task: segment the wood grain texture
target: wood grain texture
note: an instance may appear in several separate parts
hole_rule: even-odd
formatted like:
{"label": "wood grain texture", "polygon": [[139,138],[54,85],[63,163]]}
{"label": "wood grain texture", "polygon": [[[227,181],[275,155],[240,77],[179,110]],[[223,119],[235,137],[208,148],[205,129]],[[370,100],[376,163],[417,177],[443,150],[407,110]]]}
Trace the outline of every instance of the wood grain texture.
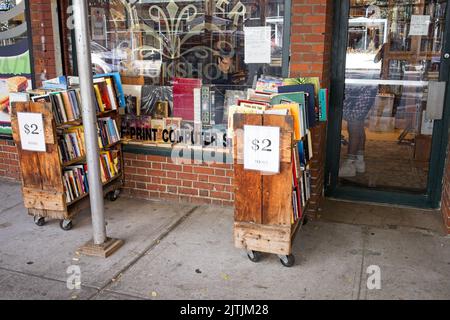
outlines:
{"label": "wood grain texture", "polygon": [[243,155],[243,129],[244,125],[262,125],[262,115],[246,114],[234,114],[234,154],[238,156],[233,157],[235,162],[234,169],[235,203],[235,221],[244,221],[258,223],[262,223],[262,178],[260,172],[254,171],[244,170],[243,162],[239,161],[240,157],[243,160],[243,156],[239,157],[239,153]]}
{"label": "wood grain texture", "polygon": [[251,222],[256,223],[262,223],[262,178],[259,172],[244,170],[244,166],[240,164],[235,164],[234,166],[235,200],[235,221]]}
{"label": "wood grain texture", "polygon": [[23,190],[24,206],[29,209],[49,210],[56,211],[65,211],[65,197],[63,193],[55,192],[47,192],[42,190],[32,189],[24,187]]}
{"label": "wood grain texture", "polygon": [[291,226],[271,226],[239,222],[235,222],[234,227],[234,231],[235,247],[250,250],[282,255],[286,255],[290,254],[292,249],[291,238]]}
{"label": "wood grain texture", "polygon": [[274,175],[263,175],[263,204],[262,223],[266,225],[284,225],[289,226],[291,225],[292,205],[292,171],[291,164],[282,162],[280,165],[280,174]]}
{"label": "wood grain texture", "polygon": [[234,114],[233,124],[234,134],[233,141],[234,153],[234,159],[235,163],[239,164],[243,164],[244,152],[244,132],[243,130],[245,125],[250,125],[261,126],[263,123],[263,116],[258,114]]}

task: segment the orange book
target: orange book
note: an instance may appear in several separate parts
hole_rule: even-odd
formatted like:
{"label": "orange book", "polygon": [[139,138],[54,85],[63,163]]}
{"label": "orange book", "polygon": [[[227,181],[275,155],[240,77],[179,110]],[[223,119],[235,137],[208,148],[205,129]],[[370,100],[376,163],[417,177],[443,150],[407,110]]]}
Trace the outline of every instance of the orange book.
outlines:
{"label": "orange book", "polygon": [[76,119],[75,118],[73,111],[72,106],[69,96],[69,95],[67,91],[63,91],[65,92],[61,92],[62,98],[63,98],[64,108],[65,109],[68,120],[68,121],[72,121]]}
{"label": "orange book", "polygon": [[294,134],[295,140],[299,141],[300,140],[302,139],[301,130],[301,124],[300,122],[301,120],[299,104],[295,103],[290,103],[288,104],[283,104],[275,105],[271,108],[274,109],[287,109],[289,110],[289,114],[293,116],[294,124]]}

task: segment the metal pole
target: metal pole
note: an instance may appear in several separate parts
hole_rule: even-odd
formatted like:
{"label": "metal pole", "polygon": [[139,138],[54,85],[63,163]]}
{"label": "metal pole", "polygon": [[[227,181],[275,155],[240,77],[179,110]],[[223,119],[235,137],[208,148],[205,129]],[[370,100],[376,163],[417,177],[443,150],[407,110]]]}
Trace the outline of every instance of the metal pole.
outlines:
{"label": "metal pole", "polygon": [[98,140],[96,111],[94,101],[92,66],[91,51],[88,16],[88,9],[87,0],[73,0],[76,45],[78,62],[78,74],[80,81],[80,87],[82,100],[83,120],[86,148],[86,154],[88,169],[89,192],[93,230],[93,238],[94,244],[99,245],[105,243],[106,239],[106,230],[104,214],[103,188],[100,176],[100,169]]}

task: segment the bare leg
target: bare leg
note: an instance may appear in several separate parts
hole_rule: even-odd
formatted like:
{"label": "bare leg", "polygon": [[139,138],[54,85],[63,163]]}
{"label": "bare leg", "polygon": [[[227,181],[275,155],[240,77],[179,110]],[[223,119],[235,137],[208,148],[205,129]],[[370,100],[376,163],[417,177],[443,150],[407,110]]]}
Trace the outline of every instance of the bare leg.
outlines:
{"label": "bare leg", "polygon": [[365,139],[364,121],[348,121],[349,140],[348,153],[348,158],[352,159],[356,159],[356,157],[360,151],[364,151]]}

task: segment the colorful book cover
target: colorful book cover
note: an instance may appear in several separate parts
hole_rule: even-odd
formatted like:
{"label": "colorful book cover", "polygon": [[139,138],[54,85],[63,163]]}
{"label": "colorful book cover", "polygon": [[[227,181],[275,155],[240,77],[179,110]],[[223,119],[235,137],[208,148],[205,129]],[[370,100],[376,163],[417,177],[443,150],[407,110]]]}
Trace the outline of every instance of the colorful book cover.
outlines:
{"label": "colorful book cover", "polygon": [[181,78],[175,78],[173,82],[173,117],[180,117],[186,120],[194,121],[194,88],[202,88],[202,83],[201,79]]}
{"label": "colorful book cover", "polygon": [[293,116],[294,124],[294,139],[298,141],[302,139],[302,122],[299,104],[297,103],[290,103],[288,104],[284,104],[274,105],[272,108],[276,110],[279,109],[288,109],[291,116],[292,115]]}
{"label": "colorful book cover", "polygon": [[279,93],[290,93],[303,92],[307,94],[306,106],[308,121],[308,128],[313,128],[316,124],[316,116],[318,113],[318,106],[316,106],[315,92],[315,88],[313,84],[301,84],[299,85],[290,85],[279,87]]}
{"label": "colorful book cover", "polygon": [[328,121],[327,120],[328,112],[328,89],[320,89],[319,94],[319,121],[324,122]]}

